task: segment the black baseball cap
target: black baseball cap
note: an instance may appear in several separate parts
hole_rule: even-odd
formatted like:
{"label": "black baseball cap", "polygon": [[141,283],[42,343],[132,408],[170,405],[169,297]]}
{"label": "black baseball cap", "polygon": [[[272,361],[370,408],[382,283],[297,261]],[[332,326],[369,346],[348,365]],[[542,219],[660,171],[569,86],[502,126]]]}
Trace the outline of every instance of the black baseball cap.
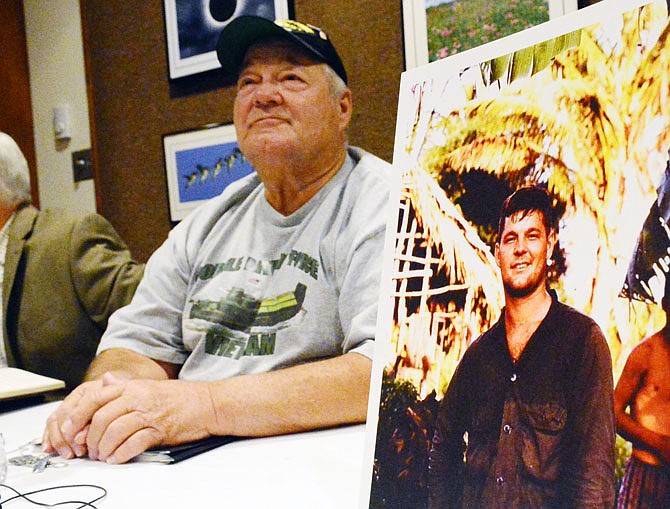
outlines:
{"label": "black baseball cap", "polygon": [[244,57],[249,47],[258,39],[276,36],[285,37],[297,43],[318,60],[327,64],[347,83],[347,75],[343,64],[336,50],[325,32],[318,27],[293,20],[273,20],[257,16],[239,16],[231,21],[222,31],[217,42],[217,56],[225,73],[234,76],[239,74]]}

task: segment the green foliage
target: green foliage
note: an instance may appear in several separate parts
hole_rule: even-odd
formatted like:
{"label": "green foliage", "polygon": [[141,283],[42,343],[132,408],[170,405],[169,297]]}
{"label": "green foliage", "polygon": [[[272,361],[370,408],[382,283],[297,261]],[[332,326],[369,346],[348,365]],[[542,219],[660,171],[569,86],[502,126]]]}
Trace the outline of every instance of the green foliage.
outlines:
{"label": "green foliage", "polygon": [[509,54],[498,57],[484,64],[487,77],[486,82],[487,86],[500,79],[505,83],[511,83],[518,79],[532,76],[545,69],[552,63],[555,56],[579,45],[581,36],[581,30],[576,30],[519,50]]}
{"label": "green foliage", "polygon": [[427,474],[428,458],[433,434],[437,403],[432,395],[425,400],[421,401],[413,384],[406,380],[395,380],[385,372],[382,386],[370,505],[370,509],[421,509],[427,506]]}
{"label": "green foliage", "polygon": [[511,0],[507,2],[500,2],[492,0],[461,0],[427,9],[427,28],[429,60],[434,61],[497,39],[549,20],[547,0]]}

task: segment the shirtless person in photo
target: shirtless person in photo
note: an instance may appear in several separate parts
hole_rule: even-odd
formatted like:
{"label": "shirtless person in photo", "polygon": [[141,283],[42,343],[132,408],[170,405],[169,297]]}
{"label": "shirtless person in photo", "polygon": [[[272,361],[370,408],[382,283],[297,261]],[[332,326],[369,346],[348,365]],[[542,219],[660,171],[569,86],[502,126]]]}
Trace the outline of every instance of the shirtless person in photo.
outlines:
{"label": "shirtless person in photo", "polygon": [[[663,328],[634,347],[628,358],[615,390],[615,410],[618,434],[633,444],[632,454],[628,463],[618,499],[618,508],[653,508],[670,507],[670,319]],[[666,315],[670,317],[670,277],[666,276],[665,295],[661,302]]]}

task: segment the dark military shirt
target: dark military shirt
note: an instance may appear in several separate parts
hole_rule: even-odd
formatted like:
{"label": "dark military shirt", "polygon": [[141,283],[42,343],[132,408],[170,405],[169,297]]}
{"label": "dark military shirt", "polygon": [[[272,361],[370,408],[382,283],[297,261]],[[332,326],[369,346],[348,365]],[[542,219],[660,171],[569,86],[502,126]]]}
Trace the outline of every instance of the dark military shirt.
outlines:
{"label": "dark military shirt", "polygon": [[429,462],[429,496],[431,509],[457,507],[496,509],[535,508],[611,508],[614,502],[615,422],[613,408],[613,378],[610,352],[601,330],[592,319],[557,301],[552,291],[552,304],[546,316],[528,342],[519,360],[514,363],[508,349],[503,316],[467,350],[450,383],[439,412]]}

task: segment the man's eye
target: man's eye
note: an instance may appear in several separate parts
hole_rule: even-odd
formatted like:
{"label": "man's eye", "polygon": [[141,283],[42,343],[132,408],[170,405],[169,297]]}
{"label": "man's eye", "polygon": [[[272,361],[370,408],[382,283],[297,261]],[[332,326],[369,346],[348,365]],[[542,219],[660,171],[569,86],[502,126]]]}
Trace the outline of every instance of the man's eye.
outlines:
{"label": "man's eye", "polygon": [[245,87],[254,83],[254,80],[250,78],[240,78],[237,83],[237,88],[240,89]]}
{"label": "man's eye", "polygon": [[296,74],[286,74],[281,78],[285,81],[302,81],[301,77]]}

